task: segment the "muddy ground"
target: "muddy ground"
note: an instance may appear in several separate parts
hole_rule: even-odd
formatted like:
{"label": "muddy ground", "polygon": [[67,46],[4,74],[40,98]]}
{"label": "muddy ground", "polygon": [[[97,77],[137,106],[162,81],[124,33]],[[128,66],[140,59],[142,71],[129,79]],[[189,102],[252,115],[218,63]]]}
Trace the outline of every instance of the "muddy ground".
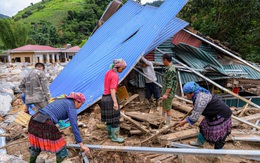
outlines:
{"label": "muddy ground", "polygon": [[[213,156],[176,155],[172,155],[148,153],[120,152],[111,151],[91,150],[91,155],[88,155],[89,162],[94,163],[101,163],[105,162],[118,163],[136,163],[159,162],[174,162],[189,163],[194,162],[202,163],[217,162],[221,161],[227,163],[255,163],[256,161],[244,158],[225,156],[217,159]],[[120,144],[107,139],[107,132],[105,126],[105,124],[100,121],[100,109],[99,105],[95,104],[78,116],[79,127],[83,140],[85,144],[112,146],[136,146],[140,147],[140,142],[149,137],[148,135],[143,134],[133,135],[129,133],[125,126],[131,127],[132,130],[137,128],[123,118],[121,118],[121,131],[120,135],[125,138],[125,142]],[[29,144],[27,138],[27,128],[18,124],[13,122],[8,125],[5,129],[6,133],[7,151],[8,155],[14,155],[19,157],[26,161],[29,161],[29,149],[28,151]],[[151,108],[144,102],[142,102],[141,97],[137,97],[126,105],[122,110],[124,113],[136,111],[135,112],[149,113],[152,109],[153,113],[152,114],[160,116],[160,110],[153,104]],[[224,149],[256,150],[260,150],[260,143],[236,141],[228,141],[224,147]],[[69,149],[69,157],[63,162],[72,162],[74,163],[83,162],[83,159],[80,155],[80,150]],[[37,162],[55,162],[55,154],[53,154],[42,152],[40,156],[38,157]],[[61,130],[68,144],[75,143],[71,128]],[[23,110],[23,105],[17,94],[18,101],[17,99],[10,114],[14,114]],[[184,127],[173,129],[163,134],[173,133],[179,131],[184,131],[193,128],[197,128],[198,122],[193,126],[186,124]],[[177,109],[173,113],[172,121],[177,122],[182,118],[185,113]],[[166,147],[165,145],[161,145],[156,139],[143,145],[147,147]],[[251,131],[251,128],[243,124],[232,129],[239,129],[242,131]],[[177,142],[187,144],[191,141],[196,141],[196,136],[191,138],[175,141]],[[213,149],[212,145],[206,143],[203,148]],[[254,110],[249,113],[252,114],[260,113],[258,110]],[[144,125],[149,125],[147,122],[144,122],[134,119]],[[159,128],[155,126],[150,125],[151,129],[155,130]],[[16,143],[13,145],[9,144]]]}

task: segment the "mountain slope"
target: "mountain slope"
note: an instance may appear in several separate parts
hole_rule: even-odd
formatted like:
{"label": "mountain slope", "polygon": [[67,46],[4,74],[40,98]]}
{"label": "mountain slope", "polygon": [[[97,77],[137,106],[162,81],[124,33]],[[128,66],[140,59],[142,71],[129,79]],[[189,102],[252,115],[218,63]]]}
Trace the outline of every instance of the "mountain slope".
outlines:
{"label": "mountain slope", "polygon": [[27,22],[31,22],[29,23],[43,21],[48,21],[55,25],[59,25],[59,24],[62,20],[62,19],[68,15],[68,11],[79,11],[84,9],[83,7],[85,3],[85,0],[46,0],[39,2],[32,5],[19,12],[14,16],[14,20],[18,21]]}
{"label": "mountain slope", "polygon": [[0,18],[10,18],[10,17],[3,14],[0,14]]}

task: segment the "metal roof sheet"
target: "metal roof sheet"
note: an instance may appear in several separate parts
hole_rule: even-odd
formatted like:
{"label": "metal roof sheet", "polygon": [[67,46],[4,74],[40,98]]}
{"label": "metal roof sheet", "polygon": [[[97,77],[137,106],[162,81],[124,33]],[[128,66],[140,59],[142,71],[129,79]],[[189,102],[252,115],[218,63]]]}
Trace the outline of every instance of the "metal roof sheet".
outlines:
{"label": "metal roof sheet", "polygon": [[120,81],[128,74],[139,59],[142,54],[146,54],[173,35],[185,27],[188,23],[181,20],[175,17],[180,10],[187,2],[187,0],[181,0],[177,1],[167,0],[158,8],[147,6],[144,7],[131,0],[124,5],[105,23],[101,26],[80,50],[76,55],[50,85],[50,90],[53,97],[57,96],[64,93],[68,94],[73,91],[82,92],[86,96],[87,100],[78,111],[78,113],[86,109],[86,107],[91,105],[100,99],[103,92],[104,75],[108,71],[110,63],[116,58],[122,58],[126,61],[128,66],[126,67],[125,71],[119,74]]}
{"label": "metal roof sheet", "polygon": [[[260,73],[248,66],[239,64],[234,64],[236,65],[223,65],[225,70],[228,72],[229,72],[229,76],[236,78],[250,79],[254,79],[256,80],[260,79]],[[241,71],[238,71],[239,70]]]}
{"label": "metal roof sheet", "polygon": [[184,43],[188,44],[195,47],[199,47],[201,45],[202,41],[198,39],[186,32],[182,30],[180,31],[174,35],[173,39],[172,40],[172,44],[177,45],[181,42]]}
{"label": "metal roof sheet", "polygon": [[182,59],[185,63],[189,65],[190,67],[200,69],[204,69],[209,66],[223,74],[227,74],[226,73],[223,67],[216,59],[206,52],[200,49],[183,43],[179,43],[174,49],[174,52],[175,50],[177,56]]}

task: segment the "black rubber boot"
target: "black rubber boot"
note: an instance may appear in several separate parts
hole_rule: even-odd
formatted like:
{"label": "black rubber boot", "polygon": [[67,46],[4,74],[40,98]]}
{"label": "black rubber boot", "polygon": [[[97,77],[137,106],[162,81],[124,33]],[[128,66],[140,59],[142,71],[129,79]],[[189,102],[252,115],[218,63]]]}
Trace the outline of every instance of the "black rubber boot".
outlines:
{"label": "black rubber boot", "polygon": [[64,158],[57,156],[56,157],[56,163],[60,163],[66,158]]}
{"label": "black rubber boot", "polygon": [[37,158],[37,156],[30,156],[30,158],[29,163],[35,163]]}

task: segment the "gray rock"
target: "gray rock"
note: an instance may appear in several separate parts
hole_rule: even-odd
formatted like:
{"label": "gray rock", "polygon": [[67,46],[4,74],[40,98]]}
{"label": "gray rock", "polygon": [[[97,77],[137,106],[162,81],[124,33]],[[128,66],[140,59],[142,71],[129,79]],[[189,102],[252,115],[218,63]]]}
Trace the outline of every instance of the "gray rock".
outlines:
{"label": "gray rock", "polygon": [[18,157],[12,156],[14,155],[2,154],[0,152],[0,163],[25,163],[27,162]]}
{"label": "gray rock", "polygon": [[12,105],[11,107],[12,97],[7,93],[0,93],[0,113],[2,116],[6,115],[9,111],[10,109],[11,111]]}

